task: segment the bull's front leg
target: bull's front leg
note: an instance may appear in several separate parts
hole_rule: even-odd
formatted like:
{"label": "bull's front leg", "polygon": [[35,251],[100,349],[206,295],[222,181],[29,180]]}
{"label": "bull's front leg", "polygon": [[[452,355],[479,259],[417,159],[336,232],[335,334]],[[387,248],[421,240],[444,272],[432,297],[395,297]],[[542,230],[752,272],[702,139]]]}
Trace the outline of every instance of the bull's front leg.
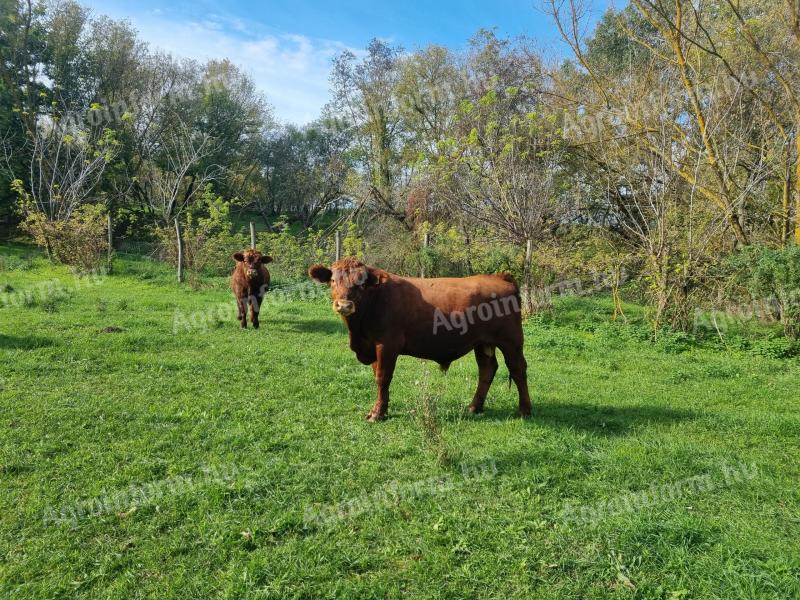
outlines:
{"label": "bull's front leg", "polygon": [[396,351],[386,348],[383,344],[376,345],[376,353],[377,359],[372,365],[378,392],[377,399],[372,409],[366,418],[369,422],[374,422],[386,419],[388,411],[389,397],[389,388],[393,375],[398,356]]}

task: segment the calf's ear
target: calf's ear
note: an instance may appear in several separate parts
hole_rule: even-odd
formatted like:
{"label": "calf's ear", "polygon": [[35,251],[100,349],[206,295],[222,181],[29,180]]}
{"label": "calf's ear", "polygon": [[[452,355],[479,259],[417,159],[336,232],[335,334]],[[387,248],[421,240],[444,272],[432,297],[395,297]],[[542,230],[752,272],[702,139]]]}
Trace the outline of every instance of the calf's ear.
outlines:
{"label": "calf's ear", "polygon": [[232,257],[235,261],[239,262],[243,262],[244,260],[244,254],[240,252],[238,252],[234,254],[233,253]]}
{"label": "calf's ear", "polygon": [[268,264],[273,262],[273,258],[270,256],[266,255],[262,255],[260,259],[261,264]]}
{"label": "calf's ear", "polygon": [[310,278],[318,283],[325,284],[329,284],[331,280],[332,276],[332,271],[326,267],[319,264],[311,266],[308,272]]}

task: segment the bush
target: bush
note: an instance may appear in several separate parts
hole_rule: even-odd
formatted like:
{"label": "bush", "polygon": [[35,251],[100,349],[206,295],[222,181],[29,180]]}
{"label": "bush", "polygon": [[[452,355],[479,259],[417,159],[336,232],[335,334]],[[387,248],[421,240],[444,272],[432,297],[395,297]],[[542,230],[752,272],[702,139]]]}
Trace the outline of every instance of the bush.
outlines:
{"label": "bush", "polygon": [[794,357],[800,352],[800,345],[797,343],[785,338],[774,338],[770,339],[762,340],[753,343],[750,349],[751,353],[761,357],[781,359]]}
{"label": "bush", "polygon": [[[318,230],[310,229],[298,234],[293,233],[286,218],[281,216],[273,225],[276,232],[263,235],[263,243],[265,251],[274,258],[274,263],[270,267],[270,271],[285,279],[292,280],[307,280],[307,269],[313,264],[319,262],[329,264],[333,253],[333,237],[323,240],[323,232]],[[344,251],[358,252],[358,246],[349,234],[344,241]]]}
{"label": "bush", "polygon": [[[182,231],[185,269],[190,272],[221,276],[229,274],[233,268],[232,254],[249,246],[249,238],[243,233],[234,232],[230,214],[231,202],[224,201],[221,197],[214,195],[209,187],[203,194],[197,204],[187,211]],[[160,243],[162,259],[176,266],[178,250],[175,229],[170,227],[159,227],[154,231]]]}
{"label": "bush", "polygon": [[33,209],[28,209],[21,227],[34,238],[35,243],[44,249],[50,258],[67,265],[74,266],[82,272],[94,271],[104,265],[108,253],[107,230],[107,212],[104,206],[97,204],[86,204],[75,209],[68,220],[56,221],[49,221],[44,214]]}
{"label": "bush", "polygon": [[[457,277],[483,273],[509,272],[521,281],[521,277],[524,248],[492,239],[485,231],[476,230],[467,238],[461,230],[442,223],[432,224],[428,222],[422,222],[416,231],[410,232],[400,225],[390,220],[372,224],[367,233],[369,245],[367,261],[377,266],[402,275],[417,276],[424,270],[427,277]],[[429,234],[429,244],[426,248],[423,243],[426,234]]]}
{"label": "bush", "polygon": [[759,246],[752,246],[742,250],[729,261],[732,266],[738,282],[746,288],[754,302],[768,298],[774,301],[777,306],[780,320],[783,325],[785,336],[792,339],[800,338],[800,246],[791,246],[783,249],[775,250]]}

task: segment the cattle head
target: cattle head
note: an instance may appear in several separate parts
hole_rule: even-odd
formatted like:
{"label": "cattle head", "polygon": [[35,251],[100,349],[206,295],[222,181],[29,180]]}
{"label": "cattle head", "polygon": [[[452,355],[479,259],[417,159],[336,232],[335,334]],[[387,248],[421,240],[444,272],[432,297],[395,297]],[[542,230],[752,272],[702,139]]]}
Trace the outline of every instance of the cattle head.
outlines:
{"label": "cattle head", "polygon": [[356,259],[347,258],[334,263],[330,269],[322,265],[314,265],[309,270],[309,277],[319,283],[330,285],[331,289],[332,305],[333,311],[344,317],[348,317],[354,314],[369,301],[369,297],[375,289],[387,280],[386,272],[366,266]]}
{"label": "cattle head", "polygon": [[238,263],[242,263],[246,277],[250,280],[256,279],[260,273],[259,267],[272,262],[272,257],[263,254],[253,249],[248,249],[244,251],[235,253],[232,257]]}

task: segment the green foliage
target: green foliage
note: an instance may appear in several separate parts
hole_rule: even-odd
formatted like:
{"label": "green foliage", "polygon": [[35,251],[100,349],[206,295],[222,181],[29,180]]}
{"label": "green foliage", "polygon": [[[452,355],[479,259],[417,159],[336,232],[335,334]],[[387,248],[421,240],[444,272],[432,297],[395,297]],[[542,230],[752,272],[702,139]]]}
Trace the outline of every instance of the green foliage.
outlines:
{"label": "green foliage", "polygon": [[[243,233],[234,231],[230,215],[231,205],[236,201],[227,201],[213,193],[212,187],[208,186],[194,206],[187,210],[182,230],[184,249],[184,264],[187,269],[198,274],[221,275],[230,274],[234,265],[232,255],[248,246],[249,238]],[[177,264],[177,242],[175,228],[159,227],[154,230],[161,244],[163,258],[173,264]]]}
{"label": "green foliage", "polygon": [[23,202],[24,220],[20,226],[32,236],[37,245],[46,251],[51,258],[64,264],[76,267],[79,271],[88,272],[97,270],[106,263],[108,250],[106,208],[100,204],[88,204],[77,207],[67,220],[51,221],[29,203]]}
{"label": "green foliage", "polygon": [[792,245],[776,250],[761,246],[753,246],[745,248],[729,260],[729,266],[732,270],[734,278],[749,291],[752,301],[773,297],[777,301],[780,311],[780,318],[787,336],[794,339],[800,336],[800,246]]}
{"label": "green foliage", "polygon": [[344,256],[351,256],[363,260],[364,256],[364,240],[360,237],[358,227],[354,222],[349,222],[346,234],[342,241],[342,244]]}
{"label": "green foliage", "polygon": [[415,256],[417,262],[412,272],[424,266],[425,272],[430,277],[465,276],[480,273],[488,273],[507,272],[519,277],[522,270],[522,261],[524,249],[520,249],[512,244],[500,242],[493,238],[485,231],[473,229],[468,237],[456,228],[441,222],[434,224],[425,221],[418,229],[417,234],[420,240],[428,233],[430,242],[427,248],[420,241],[418,251]]}
{"label": "green foliage", "polygon": [[307,270],[313,263],[330,261],[332,240],[323,241],[323,231],[311,229],[306,230],[298,234],[293,233],[287,218],[281,217],[272,226],[277,231],[264,234],[260,238],[267,253],[273,256],[275,263],[269,266],[271,272],[286,280],[299,281],[307,279]]}
{"label": "green foliage", "polygon": [[755,355],[769,358],[782,359],[789,358],[800,355],[800,342],[784,338],[773,338],[754,342],[750,348],[750,352]]}

